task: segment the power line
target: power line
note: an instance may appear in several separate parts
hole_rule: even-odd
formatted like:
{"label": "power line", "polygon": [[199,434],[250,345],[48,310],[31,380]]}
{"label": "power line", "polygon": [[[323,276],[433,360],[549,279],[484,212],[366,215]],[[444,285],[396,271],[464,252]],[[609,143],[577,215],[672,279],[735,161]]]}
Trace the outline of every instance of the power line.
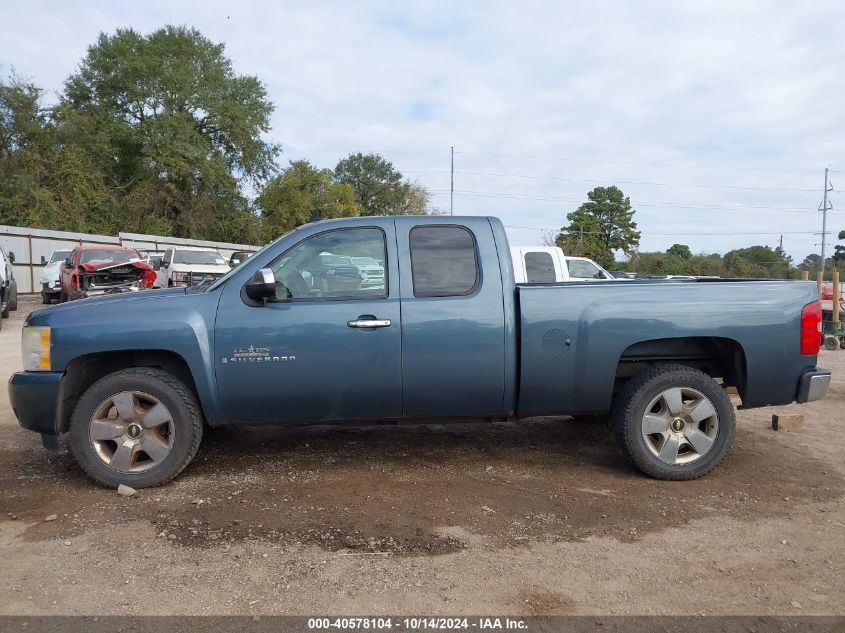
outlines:
{"label": "power line", "polygon": [[786,172],[812,172],[816,170],[807,168],[772,168],[745,166],[734,166],[712,165],[697,163],[673,163],[605,160],[592,160],[580,158],[543,156],[535,155],[523,155],[503,153],[471,152],[462,151],[459,154],[525,159],[533,160],[554,161],[602,165],[613,164],[640,166],[673,167],[723,170],[728,171],[755,171]]}
{"label": "power line", "polygon": [[[816,232],[810,231],[785,231],[763,232],[738,232],[734,231],[728,232],[653,232],[649,231],[648,236],[742,236],[759,235],[816,234]],[[503,225],[507,228],[543,231],[560,231],[559,228],[511,225]],[[592,235],[602,235],[604,232],[596,231],[573,231],[571,235],[585,234]]]}
{"label": "power line", "polygon": [[[808,209],[800,207],[774,207],[763,205],[711,204],[704,203],[636,200],[635,207],[664,207],[689,209],[728,210],[742,210],[799,213],[807,213]],[[484,197],[538,201],[583,203],[585,199],[565,196],[536,196],[529,194],[467,190],[455,190],[454,194]],[[428,191],[434,195],[444,195],[452,192],[449,190],[442,190],[434,189]],[[845,213],[845,212],[832,211],[836,213]]]}
{"label": "power line", "polygon": [[[632,181],[612,179],[614,183],[636,185],[687,188],[716,189],[776,191],[787,192],[813,192],[817,189],[787,188],[738,186],[730,185],[714,185],[636,181]],[[458,171],[459,174],[474,175],[494,177],[503,177],[527,179],[550,180],[570,182],[594,183],[607,183],[610,179],[588,179],[546,176],[542,176],[484,172]]]}

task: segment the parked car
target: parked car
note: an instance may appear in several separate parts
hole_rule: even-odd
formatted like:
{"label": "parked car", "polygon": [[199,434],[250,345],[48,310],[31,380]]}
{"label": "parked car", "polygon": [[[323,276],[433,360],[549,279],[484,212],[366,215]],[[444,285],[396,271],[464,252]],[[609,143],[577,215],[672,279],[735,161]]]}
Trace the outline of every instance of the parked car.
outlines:
{"label": "parked car", "polygon": [[384,281],[384,267],[375,258],[363,256],[361,257],[349,257],[350,262],[356,267],[361,278],[361,283],[362,287],[377,286],[383,285]]}
{"label": "parked car", "polygon": [[515,247],[511,248],[515,279],[516,283],[543,283],[594,280],[606,281],[614,279],[612,275],[592,260],[587,258],[565,256],[563,251],[560,247],[531,246],[529,247]]}
{"label": "parked car", "polygon": [[144,260],[151,265],[156,273],[156,277],[152,287],[156,289],[159,288],[166,287],[167,284],[166,273],[161,266],[161,262],[163,261],[164,251],[156,250],[137,249],[139,253]]}
{"label": "parked car", "polygon": [[5,318],[9,318],[9,312],[17,309],[18,300],[17,295],[17,283],[14,277],[13,265],[15,260],[14,253],[5,251],[1,244],[0,247],[0,317]]}
{"label": "parked car", "polygon": [[50,255],[49,259],[46,259],[42,256],[41,262],[43,267],[40,277],[42,303],[47,304],[52,303],[54,299],[58,301],[60,298],[60,277],[61,267],[65,260],[70,254],[72,250],[54,250]]}
{"label": "parked car", "polygon": [[84,246],[73,249],[61,267],[60,286],[60,301],[64,302],[107,294],[113,294],[152,288],[155,280],[155,272],[150,264],[143,260],[138,251],[134,249],[116,246],[103,245],[101,246]]}
{"label": "parked car", "polygon": [[211,280],[216,279],[229,272],[231,268],[225,259],[218,251],[209,249],[181,248],[173,248],[165,250],[161,265],[164,270],[161,282],[168,287],[191,286],[204,280]]}
{"label": "parked car", "polygon": [[[729,451],[735,432],[734,410],[725,388],[736,387],[744,408],[812,401],[825,396],[831,373],[817,367],[821,314],[816,285],[810,282],[741,280],[517,284],[502,222],[488,217],[395,216],[328,220],[302,226],[271,243],[213,284],[107,297],[45,308],[27,316],[22,335],[24,370],[10,377],[10,405],[22,426],[40,433],[46,446],[56,445],[55,436],[67,432],[74,458],[91,477],[104,485],[152,486],[173,478],[188,465],[199,448],[205,426],[263,423],[351,423],[357,421],[503,420],[555,414],[609,414],[620,446],[634,465],[655,478],[689,480],[711,471]],[[384,252],[385,283],[364,287],[326,282],[339,267],[332,258],[368,256]]]}
{"label": "parked car", "polygon": [[245,251],[236,251],[231,254],[229,261],[229,266],[233,268],[242,263],[253,253]]}

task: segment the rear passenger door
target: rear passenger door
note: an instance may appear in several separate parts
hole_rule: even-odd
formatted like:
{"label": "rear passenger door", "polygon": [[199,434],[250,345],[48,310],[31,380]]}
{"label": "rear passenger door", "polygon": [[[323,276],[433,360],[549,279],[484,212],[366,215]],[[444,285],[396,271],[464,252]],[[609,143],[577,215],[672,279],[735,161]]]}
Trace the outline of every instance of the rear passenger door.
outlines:
{"label": "rear passenger door", "polygon": [[459,224],[451,224],[444,218],[396,217],[398,251],[403,254],[400,261],[402,333],[403,416],[407,418],[496,416],[503,413],[505,346],[503,292],[499,258],[491,226],[486,218],[470,219]]}

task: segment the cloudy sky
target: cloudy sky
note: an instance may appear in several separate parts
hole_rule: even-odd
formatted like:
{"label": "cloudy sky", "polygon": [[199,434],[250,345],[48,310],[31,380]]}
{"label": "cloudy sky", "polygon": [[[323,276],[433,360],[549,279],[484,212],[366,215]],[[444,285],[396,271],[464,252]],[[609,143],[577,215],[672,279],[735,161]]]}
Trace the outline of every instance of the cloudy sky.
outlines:
{"label": "cloudy sky", "polygon": [[[377,151],[432,191],[438,207],[449,209],[450,145],[455,147],[455,213],[499,215],[515,243],[539,243],[542,229],[557,230],[593,186],[616,184],[631,197],[643,235],[642,250],[664,249],[675,242],[688,243],[694,251],[719,252],[755,243],[776,245],[782,233],[785,249],[798,260],[819,249],[823,171],[829,165],[834,186],[845,178],[845,2],[725,2],[275,2],[29,2],[5,2],[0,27],[0,66],[37,80],[52,99],[99,32],[129,26],[146,33],[168,23],[194,26],[214,41],[224,42],[238,72],[260,77],[276,105],[271,137],[285,146],[281,161],[303,158],[331,168],[341,156],[354,151]],[[834,191],[829,230],[845,230],[845,200]]]}

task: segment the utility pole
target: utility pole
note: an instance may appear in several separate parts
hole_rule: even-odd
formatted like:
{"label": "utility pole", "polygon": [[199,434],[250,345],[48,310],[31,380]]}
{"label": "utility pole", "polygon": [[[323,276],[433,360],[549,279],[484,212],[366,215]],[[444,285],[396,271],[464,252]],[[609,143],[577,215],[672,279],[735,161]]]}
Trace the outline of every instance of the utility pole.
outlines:
{"label": "utility pole", "polygon": [[450,184],[450,215],[453,215],[454,184],[454,145],[451,148],[451,161]]}
{"label": "utility pole", "polygon": [[829,168],[825,167],[825,172],[823,201],[819,208],[819,209],[823,214],[823,219],[821,249],[821,259],[820,268],[822,281],[824,277],[826,250],[826,239],[827,231],[826,226],[827,216],[827,212],[832,209],[832,205],[829,201],[827,194],[833,190],[829,180]]}

